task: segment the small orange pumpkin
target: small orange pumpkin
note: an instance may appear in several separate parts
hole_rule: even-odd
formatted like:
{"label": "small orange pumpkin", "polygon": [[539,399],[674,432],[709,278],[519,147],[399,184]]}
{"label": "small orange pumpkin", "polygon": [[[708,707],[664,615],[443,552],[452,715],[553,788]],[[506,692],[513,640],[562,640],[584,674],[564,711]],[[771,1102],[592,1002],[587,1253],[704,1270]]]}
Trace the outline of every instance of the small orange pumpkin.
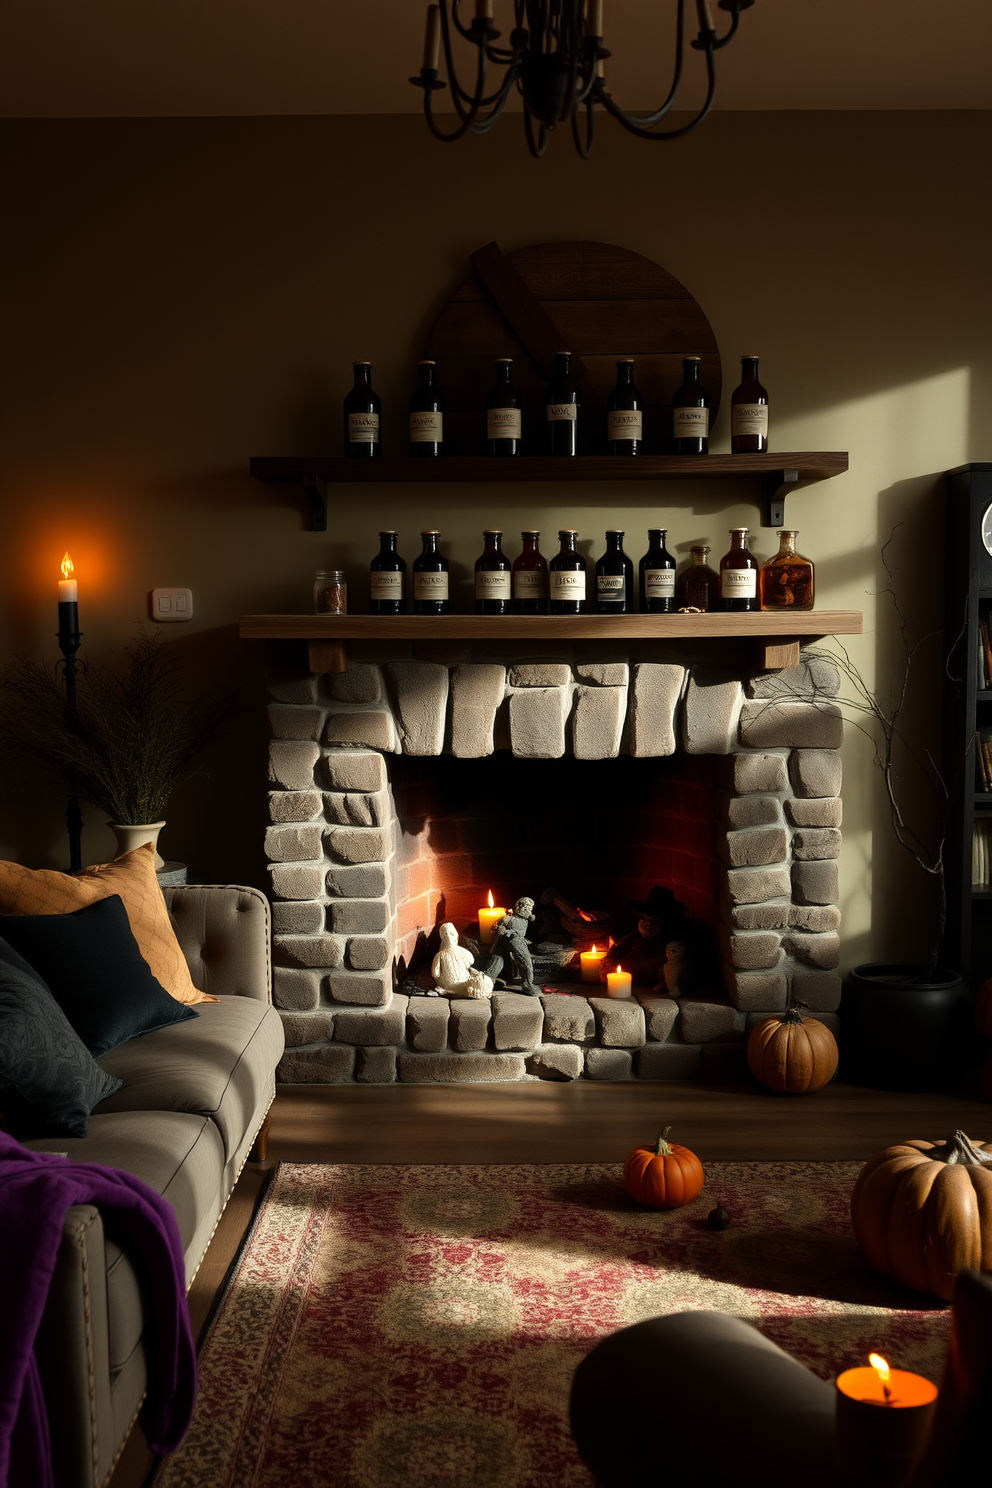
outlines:
{"label": "small orange pumpkin", "polygon": [[992,1145],[974,1142],[958,1129],[950,1141],[908,1141],[885,1149],[864,1166],[852,1191],[851,1216],[857,1242],[875,1270],[921,1292],[933,1292],[946,1301],[951,1301],[956,1276],[963,1268],[992,1272]]}
{"label": "small orange pumpkin", "polygon": [[677,1208],[695,1198],[703,1188],[704,1174],[699,1157],[686,1147],[667,1142],[670,1126],[665,1128],[654,1147],[640,1147],[631,1152],[623,1167],[623,1186],[635,1200],[652,1208],[669,1209]]}
{"label": "small orange pumpkin", "polygon": [[747,1046],[747,1058],[750,1069],[759,1082],[774,1091],[791,1095],[810,1092],[826,1085],[835,1073],[839,1058],[838,1046],[831,1031],[817,1020],[803,1017],[794,1004],[784,1013],[764,1019],[753,1027]]}

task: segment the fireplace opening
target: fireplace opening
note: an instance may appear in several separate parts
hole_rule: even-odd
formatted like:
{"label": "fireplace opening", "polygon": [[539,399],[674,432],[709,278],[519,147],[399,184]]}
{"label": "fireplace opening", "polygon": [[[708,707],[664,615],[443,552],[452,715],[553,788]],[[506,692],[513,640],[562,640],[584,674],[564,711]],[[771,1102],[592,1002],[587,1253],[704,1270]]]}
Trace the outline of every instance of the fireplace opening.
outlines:
{"label": "fireplace opening", "polygon": [[437,946],[437,925],[451,920],[461,933],[478,934],[478,913],[491,889],[496,904],[509,907],[523,894],[536,900],[553,888],[566,904],[605,916],[615,940],[636,930],[641,904],[657,886],[670,889],[691,918],[713,928],[717,917],[717,858],[715,833],[719,814],[715,756],[679,754],[663,758],[590,761],[567,756],[551,761],[521,759],[501,750],[483,759],[389,757],[389,772],[395,816],[396,981],[426,969]]}

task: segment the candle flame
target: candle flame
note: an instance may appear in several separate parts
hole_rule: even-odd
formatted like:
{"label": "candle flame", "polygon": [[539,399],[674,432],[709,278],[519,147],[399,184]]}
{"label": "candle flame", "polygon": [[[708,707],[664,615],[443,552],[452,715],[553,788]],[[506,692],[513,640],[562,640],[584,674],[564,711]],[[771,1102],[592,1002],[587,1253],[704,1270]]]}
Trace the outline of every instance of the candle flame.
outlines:
{"label": "candle flame", "polygon": [[488,906],[491,910],[494,906],[494,900],[491,888],[488,893]]}
{"label": "candle flame", "polygon": [[597,954],[597,947],[594,943],[591,948],[592,950],[592,954]]}
{"label": "candle flame", "polygon": [[869,1362],[878,1375],[879,1379],[883,1385],[888,1383],[890,1378],[890,1368],[886,1360],[875,1352],[869,1355]]}
{"label": "candle flame", "polygon": [[610,935],[608,944],[608,948],[612,948],[614,944],[614,938]]}
{"label": "candle flame", "polygon": [[61,563],[61,570],[63,578],[67,579],[74,570],[74,565],[67,550]]}
{"label": "candle flame", "polygon": [[623,970],[622,966],[618,964],[615,969],[617,974],[621,974]]}

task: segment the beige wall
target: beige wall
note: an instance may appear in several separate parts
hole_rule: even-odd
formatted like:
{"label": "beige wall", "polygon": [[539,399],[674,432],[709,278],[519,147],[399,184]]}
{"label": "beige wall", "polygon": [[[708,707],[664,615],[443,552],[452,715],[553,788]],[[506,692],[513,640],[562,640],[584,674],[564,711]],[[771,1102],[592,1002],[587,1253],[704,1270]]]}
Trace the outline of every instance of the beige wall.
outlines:
{"label": "beige wall", "polygon": [[[516,119],[505,119],[493,137],[448,148],[432,143],[417,118],[39,122],[6,124],[2,650],[53,659],[57,565],[66,546],[77,561],[86,652],[96,661],[127,641],[154,584],[190,585],[197,618],[169,632],[198,679],[212,664],[246,684],[234,774],[221,773],[219,749],[207,761],[214,775],[184,787],[171,803],[164,851],[221,878],[259,881],[264,742],[258,709],[261,650],[236,638],[239,613],[305,609],[314,566],[343,562],[358,595],[379,525],[399,527],[408,558],[421,525],[439,526],[463,580],[478,553],[481,526],[577,525],[597,552],[606,521],[627,527],[629,552],[639,557],[648,521],[667,522],[679,552],[704,537],[721,553],[730,524],[759,522],[758,508],[731,487],[661,489],[659,506],[625,488],[595,490],[390,489],[334,513],[328,534],[307,532],[302,501],[248,479],[249,454],[335,450],[351,358],[371,357],[397,453],[412,370],[437,312],[465,272],[467,253],[494,237],[506,251],[537,241],[594,237],[656,258],[700,300],[720,341],[728,390],[740,352],[758,350],[772,403],[772,447],[850,450],[851,473],[797,496],[787,514],[817,566],[819,604],[865,609],[866,636],[850,648],[869,678],[892,662],[895,628],[878,590],[880,544],[897,521],[896,582],[915,636],[940,623],[943,469],[990,456],[989,210],[980,186],[990,147],[988,114],[715,114],[695,137],[657,149],[604,129],[593,160],[580,163],[563,137],[542,163],[527,157]],[[913,951],[921,936],[922,881],[894,849],[865,743],[852,731],[845,750],[844,963]],[[4,793],[0,853],[40,866],[64,864],[60,792]],[[917,716],[926,726],[939,709],[933,657],[917,671]],[[113,842],[95,808],[86,809],[85,861],[109,855]],[[714,448],[728,448],[727,412],[718,420]],[[775,545],[767,528],[753,542],[760,557]]]}

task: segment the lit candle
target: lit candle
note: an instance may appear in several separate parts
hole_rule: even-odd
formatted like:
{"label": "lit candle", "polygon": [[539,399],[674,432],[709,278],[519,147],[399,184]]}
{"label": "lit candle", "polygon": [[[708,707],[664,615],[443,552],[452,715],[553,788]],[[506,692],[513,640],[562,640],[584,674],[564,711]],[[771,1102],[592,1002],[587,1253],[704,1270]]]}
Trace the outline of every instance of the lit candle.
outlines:
{"label": "lit candle", "polygon": [[697,13],[701,32],[713,30],[712,17],[709,6],[708,0],[697,0]]}
{"label": "lit candle", "polygon": [[632,981],[632,974],[623,972],[622,967],[618,965],[616,970],[607,974],[607,983],[608,995],[612,998],[631,997]]}
{"label": "lit candle", "polygon": [[74,571],[74,565],[67,550],[61,564],[62,579],[58,584],[58,595],[59,603],[76,603],[78,599],[77,583],[75,579],[69,578],[69,574]]}
{"label": "lit candle", "polygon": [[427,13],[422,68],[425,70],[438,71],[440,28],[439,5],[428,5]]}
{"label": "lit candle", "polygon": [[601,964],[606,954],[605,950],[599,951],[594,943],[590,951],[580,953],[581,973],[581,979],[583,983],[599,983],[600,979],[599,972]]}
{"label": "lit candle", "polygon": [[493,5],[492,0],[475,0],[475,18],[492,21],[493,16]]}
{"label": "lit candle", "polygon": [[478,912],[480,939],[483,945],[492,945],[494,938],[494,927],[497,921],[507,913],[505,907],[494,906],[492,890],[488,894],[488,907],[480,908]]}
{"label": "lit candle", "polygon": [[587,16],[587,36],[602,38],[603,35],[603,0],[590,0],[589,8]]}
{"label": "lit candle", "polygon": [[929,1426],[938,1392],[936,1385],[921,1375],[890,1367],[880,1355],[870,1354],[870,1367],[851,1368],[838,1375],[835,1414],[835,1453],[838,1469],[852,1488],[894,1488],[903,1481],[922,1448]]}

